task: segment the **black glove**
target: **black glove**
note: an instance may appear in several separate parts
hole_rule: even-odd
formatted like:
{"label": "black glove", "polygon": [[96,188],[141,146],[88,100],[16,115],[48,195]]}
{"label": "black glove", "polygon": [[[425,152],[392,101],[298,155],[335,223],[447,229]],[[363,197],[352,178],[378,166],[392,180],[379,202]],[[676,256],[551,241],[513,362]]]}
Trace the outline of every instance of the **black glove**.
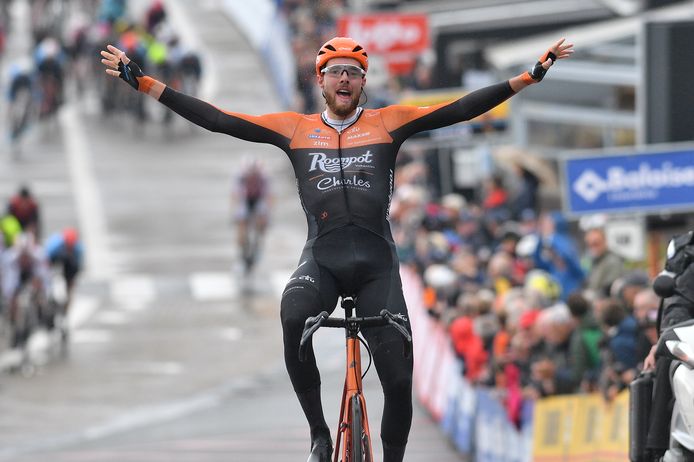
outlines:
{"label": "black glove", "polygon": [[139,90],[139,82],[136,78],[144,77],[144,74],[140,68],[135,62],[131,60],[126,66],[122,61],[119,61],[118,66],[118,70],[120,73],[119,77],[129,84],[132,87],[137,90]]}
{"label": "black glove", "polygon": [[545,69],[542,65],[547,59],[551,59],[553,63],[556,62],[557,58],[555,54],[550,51],[548,51],[533,67],[529,72],[530,77],[537,82],[542,81],[548,69]]}

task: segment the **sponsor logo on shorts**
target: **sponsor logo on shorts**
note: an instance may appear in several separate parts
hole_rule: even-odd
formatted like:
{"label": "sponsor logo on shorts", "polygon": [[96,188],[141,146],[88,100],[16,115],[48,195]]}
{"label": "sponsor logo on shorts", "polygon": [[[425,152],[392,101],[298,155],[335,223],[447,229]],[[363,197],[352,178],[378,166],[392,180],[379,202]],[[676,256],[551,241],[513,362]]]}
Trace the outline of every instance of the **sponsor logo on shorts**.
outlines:
{"label": "sponsor logo on shorts", "polygon": [[302,276],[298,276],[298,279],[310,282],[311,283],[315,283],[315,279],[312,277],[308,275],[300,275]]}

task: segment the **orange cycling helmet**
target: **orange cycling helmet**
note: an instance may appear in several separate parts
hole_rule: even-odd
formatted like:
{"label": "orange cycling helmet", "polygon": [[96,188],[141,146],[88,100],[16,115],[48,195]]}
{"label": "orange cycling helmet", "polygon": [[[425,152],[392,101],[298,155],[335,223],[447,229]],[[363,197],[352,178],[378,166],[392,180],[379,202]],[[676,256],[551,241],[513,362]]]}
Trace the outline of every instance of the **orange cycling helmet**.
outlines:
{"label": "orange cycling helmet", "polygon": [[357,59],[364,71],[368,71],[368,56],[365,50],[354,39],[346,37],[334,37],[321,46],[316,59],[316,72],[319,76],[321,70],[326,63],[331,59],[340,57]]}
{"label": "orange cycling helmet", "polygon": [[72,228],[65,228],[63,231],[63,237],[65,244],[69,246],[73,246],[77,243],[78,239],[78,233],[76,229]]}

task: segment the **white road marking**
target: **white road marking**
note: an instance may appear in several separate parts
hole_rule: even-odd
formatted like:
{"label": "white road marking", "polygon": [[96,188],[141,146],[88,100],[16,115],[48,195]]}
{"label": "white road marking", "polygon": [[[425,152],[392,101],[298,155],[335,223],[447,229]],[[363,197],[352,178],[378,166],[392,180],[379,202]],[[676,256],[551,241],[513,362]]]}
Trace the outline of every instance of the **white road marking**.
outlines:
{"label": "white road marking", "polygon": [[213,96],[217,89],[218,85],[218,71],[215,61],[209,56],[209,52],[205,47],[200,37],[199,31],[195,30],[194,22],[187,18],[184,9],[179,6],[178,2],[168,2],[166,6],[168,15],[177,32],[182,38],[183,44],[198,52],[202,62],[203,72],[200,84],[199,97],[205,100]]}
{"label": "white road marking", "polygon": [[96,329],[80,329],[70,333],[70,343],[74,344],[97,343],[107,343],[112,341],[113,336],[112,331]]}
{"label": "white road marking", "polygon": [[111,300],[120,308],[132,311],[137,311],[145,308],[156,299],[156,289],[153,279],[147,275],[142,275],[130,274],[132,275],[121,276],[114,279],[110,284]]}
{"label": "white road marking", "polygon": [[65,148],[74,195],[81,234],[81,238],[85,245],[85,269],[88,275],[95,279],[101,280],[109,278],[112,274],[112,260],[109,247],[108,232],[101,194],[94,173],[91,155],[85,133],[76,106],[72,105],[67,105],[60,111],[59,118],[63,129]]}
{"label": "white road marking", "polygon": [[148,407],[129,412],[111,420],[103,424],[94,426],[87,429],[81,435],[83,440],[95,440],[110,435],[140,427],[151,426],[158,423],[170,421],[199,410],[212,408],[218,404],[220,399],[219,395],[209,394],[198,396],[183,401]]}
{"label": "white road marking", "polygon": [[94,313],[99,308],[100,302],[97,297],[78,294],[73,297],[68,314],[68,325],[71,330],[73,330],[84,324]]}
{"label": "white road marking", "polygon": [[201,272],[191,274],[189,278],[190,286],[193,298],[199,301],[212,301],[232,299],[238,295],[238,286],[232,283],[232,277],[227,273]]}

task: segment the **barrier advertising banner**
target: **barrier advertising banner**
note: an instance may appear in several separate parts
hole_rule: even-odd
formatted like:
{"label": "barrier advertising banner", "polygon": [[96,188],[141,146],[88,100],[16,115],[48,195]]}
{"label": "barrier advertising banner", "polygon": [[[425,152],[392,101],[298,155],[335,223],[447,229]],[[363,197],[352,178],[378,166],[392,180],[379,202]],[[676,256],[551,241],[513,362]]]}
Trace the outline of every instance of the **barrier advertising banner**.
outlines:
{"label": "barrier advertising banner", "polygon": [[563,190],[565,209],[569,214],[581,214],[601,212],[610,213],[621,213],[630,211],[657,212],[690,209],[694,209],[694,147],[690,146],[686,148],[672,149],[664,149],[616,154],[603,154],[569,158],[564,161],[564,179]]}
{"label": "barrier advertising banner", "polygon": [[533,460],[540,462],[563,462],[578,461],[611,462],[628,460],[628,391],[624,391],[612,401],[607,403],[600,394],[560,396],[543,399],[536,403],[535,410]]}
{"label": "barrier advertising banner", "polygon": [[478,403],[475,426],[475,454],[474,461],[479,462],[522,462],[526,459],[519,449],[523,447],[522,435],[509,421],[506,411],[500,401],[499,397],[494,395],[493,391],[482,389],[477,389],[477,399]]}

